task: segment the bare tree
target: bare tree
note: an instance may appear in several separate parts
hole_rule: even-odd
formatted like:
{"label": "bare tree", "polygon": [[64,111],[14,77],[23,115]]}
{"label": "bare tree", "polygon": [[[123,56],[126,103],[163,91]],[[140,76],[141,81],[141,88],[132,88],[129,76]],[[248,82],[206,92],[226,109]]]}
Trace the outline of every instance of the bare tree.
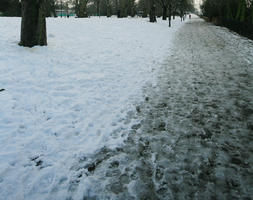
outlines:
{"label": "bare tree", "polygon": [[100,16],[100,0],[96,0],[96,6],[97,16],[101,17]]}
{"label": "bare tree", "polygon": [[79,16],[77,17],[84,18],[88,17],[87,9],[87,5],[89,1],[90,0],[79,0],[79,9],[80,7],[79,12]]}
{"label": "bare tree", "polygon": [[162,19],[165,20],[167,19],[167,15],[168,5],[169,0],[157,0],[157,2],[161,5],[162,9]]}
{"label": "bare tree", "polygon": [[107,17],[111,17],[111,5],[110,0],[106,0],[106,15]]}
{"label": "bare tree", "polygon": [[150,22],[153,22],[151,23],[156,22],[156,8],[155,1],[154,0],[150,0],[150,11],[149,16]]}
{"label": "bare tree", "polygon": [[76,15],[78,16],[76,17],[83,18],[88,17],[87,8],[87,4],[91,1],[89,0],[73,0],[71,1],[70,1],[72,5],[74,5]]}
{"label": "bare tree", "polygon": [[144,18],[148,16],[148,13],[147,13],[149,9],[149,1],[147,0],[139,0],[137,4],[139,14]]}

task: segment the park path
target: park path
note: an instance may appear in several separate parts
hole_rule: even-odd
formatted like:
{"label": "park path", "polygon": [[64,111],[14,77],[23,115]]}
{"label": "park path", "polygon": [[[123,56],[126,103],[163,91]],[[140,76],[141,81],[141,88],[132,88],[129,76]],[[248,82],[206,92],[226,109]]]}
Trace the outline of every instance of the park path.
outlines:
{"label": "park path", "polygon": [[133,113],[129,113],[129,118],[133,118],[139,122],[132,126],[132,130],[123,146],[114,150],[104,148],[91,158],[82,160],[74,167],[75,175],[70,186],[70,192],[80,182],[85,185],[85,178],[93,183],[83,199],[144,199],[148,200],[165,199],[253,199],[253,42],[230,32],[226,29],[209,24],[197,18],[193,18],[180,29],[174,43],[174,47],[160,71],[156,85],[148,85],[143,89],[145,96],[143,100]]}

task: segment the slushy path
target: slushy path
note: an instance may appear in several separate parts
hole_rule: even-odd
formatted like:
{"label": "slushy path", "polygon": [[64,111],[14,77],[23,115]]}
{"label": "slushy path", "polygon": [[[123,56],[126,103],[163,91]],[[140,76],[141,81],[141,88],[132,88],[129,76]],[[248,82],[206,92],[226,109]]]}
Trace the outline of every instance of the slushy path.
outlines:
{"label": "slushy path", "polygon": [[[143,89],[146,95],[134,113],[129,113],[129,118],[136,119],[140,122],[133,126],[131,132],[123,147],[115,150],[103,149],[90,159],[88,165],[81,162],[75,170],[77,177],[73,179],[73,183],[79,179],[93,181],[87,199],[162,199],[166,200],[171,199],[251,199],[253,195],[253,42],[236,35],[223,28],[211,25],[197,18],[193,18],[180,29],[174,43],[174,47],[157,78],[157,85],[150,85]],[[84,174],[85,178],[81,178]]]}

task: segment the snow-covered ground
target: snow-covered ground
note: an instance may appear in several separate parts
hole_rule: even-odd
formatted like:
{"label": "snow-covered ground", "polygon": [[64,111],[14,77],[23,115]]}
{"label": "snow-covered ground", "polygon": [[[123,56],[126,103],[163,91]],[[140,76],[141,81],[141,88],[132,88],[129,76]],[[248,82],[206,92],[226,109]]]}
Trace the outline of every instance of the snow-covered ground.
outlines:
{"label": "snow-covered ground", "polygon": [[18,46],[20,31],[20,18],[0,18],[0,88],[6,89],[0,95],[0,200],[11,200],[34,199],[38,200],[55,199],[64,200],[72,192],[77,192],[75,199],[82,198],[83,193],[88,191],[84,184],[78,191],[72,191],[69,185],[72,179],[71,168],[77,159],[81,160],[105,146],[112,148],[117,147],[126,138],[130,128],[136,122],[129,120],[136,103],[143,98],[142,89],[144,85],[153,84],[159,68],[170,51],[172,40],[176,32],[182,24],[179,19],[173,20],[172,28],[168,29],[168,22],[148,23],[147,19],[135,18],[131,19],[101,18],[77,19],[47,19],[48,47],[42,47],[26,48]]}

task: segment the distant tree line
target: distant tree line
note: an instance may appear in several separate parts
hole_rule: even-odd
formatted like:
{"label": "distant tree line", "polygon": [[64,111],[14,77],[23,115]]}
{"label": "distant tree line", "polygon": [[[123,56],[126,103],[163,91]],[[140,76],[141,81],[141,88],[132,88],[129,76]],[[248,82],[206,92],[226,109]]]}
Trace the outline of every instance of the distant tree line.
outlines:
{"label": "distant tree line", "polygon": [[[150,17],[150,22],[155,22],[158,15],[158,17],[162,16],[162,20],[166,20],[167,18],[171,19],[171,16],[179,15],[183,19],[185,12],[194,10],[193,5],[193,0],[138,0],[140,1],[132,0],[43,0],[45,9],[45,13],[46,17],[51,17],[56,16],[56,9],[65,11],[70,9],[74,10],[77,17],[82,18],[93,16],[105,16],[109,17],[115,15],[120,18],[126,17],[130,16],[133,17],[137,15],[143,17]],[[7,16],[21,16],[21,0],[0,0],[0,11],[2,15]]]}
{"label": "distant tree line", "polygon": [[21,2],[20,4],[19,0],[0,0],[0,14],[4,16],[21,16]]}
{"label": "distant tree line", "polygon": [[[0,15],[4,16],[8,16],[19,17],[21,16],[21,1],[19,0],[0,0]],[[56,16],[55,9],[57,5],[57,1],[55,0],[45,0],[45,13],[47,17],[52,16]]]}
{"label": "distant tree line", "polygon": [[[150,22],[156,22],[155,16],[162,16],[165,21],[169,16],[176,15],[181,16],[183,19],[184,14],[188,11],[194,11],[193,0],[141,0],[137,1],[133,0],[71,0],[75,8],[77,16],[83,17],[87,17],[89,15],[101,16],[105,16],[109,17],[112,15],[116,15],[120,18],[129,16],[133,17],[137,15],[143,17],[148,17],[152,18]],[[86,15],[81,14],[84,12]]]}
{"label": "distant tree line", "polygon": [[133,0],[72,0],[71,2],[74,7],[77,17],[87,17],[91,15],[94,16],[104,16],[111,17],[112,15],[116,15],[120,18],[130,16],[134,17],[137,13],[137,3]]}
{"label": "distant tree line", "polygon": [[243,35],[247,36],[252,39],[253,39],[253,0],[204,0],[204,1],[201,7],[202,9],[203,15],[205,16],[211,21],[217,24],[218,25],[223,25]]}
{"label": "distant tree line", "polygon": [[174,20],[175,16],[180,16],[183,21],[187,12],[194,12],[194,7],[193,0],[139,0],[138,5],[138,9],[139,15],[140,13],[142,17],[147,17],[149,14],[150,20],[150,22],[155,22],[156,20],[156,16],[161,17],[162,15],[162,19],[166,21],[168,17],[169,22],[169,26],[171,26],[171,21],[172,17]]}
{"label": "distant tree line", "polygon": [[[133,17],[137,14],[146,17],[149,13],[149,22],[156,22],[157,15],[162,16],[163,20],[169,19],[169,26],[171,26],[171,20],[172,16],[179,15],[183,21],[184,17],[187,11],[193,9],[193,4],[192,0],[139,0],[136,4],[135,0],[71,0],[67,1],[45,0],[21,0],[21,14],[22,18],[21,27],[21,39],[19,45],[28,47],[32,47],[38,45],[47,45],[46,22],[46,16],[55,16],[56,8],[65,9],[69,9],[70,4],[75,10],[76,16],[82,18],[87,17],[91,14],[100,16],[101,15],[105,15],[109,17],[116,14],[118,18],[130,16]],[[0,7],[6,9],[8,5]]]}
{"label": "distant tree line", "polygon": [[211,20],[214,18],[223,18],[236,20],[242,22],[248,22],[253,24],[253,0],[205,0],[202,6],[201,6],[203,14],[209,18]]}

